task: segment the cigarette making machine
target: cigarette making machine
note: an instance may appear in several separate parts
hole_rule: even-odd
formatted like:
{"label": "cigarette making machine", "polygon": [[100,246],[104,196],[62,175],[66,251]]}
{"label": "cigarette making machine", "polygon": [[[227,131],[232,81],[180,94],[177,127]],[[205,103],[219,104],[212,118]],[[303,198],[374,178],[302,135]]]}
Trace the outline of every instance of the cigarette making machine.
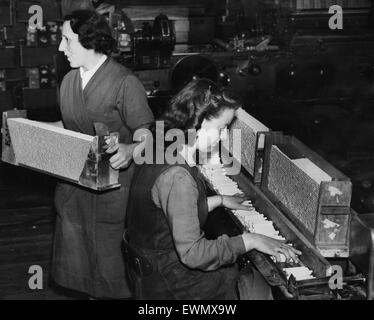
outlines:
{"label": "cigarette making machine", "polygon": [[[282,299],[348,299],[374,299],[374,214],[359,215],[351,207],[352,184],[349,178],[296,138],[270,129],[242,109],[238,109],[237,116],[230,128],[240,130],[241,134],[237,137],[232,129],[229,134],[229,145],[226,141],[221,148],[220,159],[201,166],[201,172],[205,177],[212,193],[225,195],[244,194],[252,200],[253,211],[235,211],[219,209],[210,215],[204,227],[207,237],[214,239],[221,234],[236,235],[245,231],[258,233],[287,242],[302,252],[299,263],[277,262],[267,255],[254,250],[243,255],[238,261],[241,268],[250,265],[258,270],[272,288],[276,297]],[[230,170],[235,164],[240,168],[239,173]],[[241,145],[241,153],[235,152],[235,146]],[[225,148],[230,152],[222,152]]]}

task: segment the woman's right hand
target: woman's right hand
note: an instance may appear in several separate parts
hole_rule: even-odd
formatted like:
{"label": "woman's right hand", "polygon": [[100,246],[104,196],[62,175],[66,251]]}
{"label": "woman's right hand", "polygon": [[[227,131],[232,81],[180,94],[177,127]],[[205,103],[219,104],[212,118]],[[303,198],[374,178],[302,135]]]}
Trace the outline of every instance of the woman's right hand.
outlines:
{"label": "woman's right hand", "polygon": [[292,261],[298,263],[299,260],[297,255],[301,255],[301,252],[291,246],[286,244],[281,241],[259,234],[253,233],[244,233],[242,236],[247,251],[254,249],[259,251],[270,255],[275,257],[278,262],[281,262],[281,255],[284,255],[288,261]]}

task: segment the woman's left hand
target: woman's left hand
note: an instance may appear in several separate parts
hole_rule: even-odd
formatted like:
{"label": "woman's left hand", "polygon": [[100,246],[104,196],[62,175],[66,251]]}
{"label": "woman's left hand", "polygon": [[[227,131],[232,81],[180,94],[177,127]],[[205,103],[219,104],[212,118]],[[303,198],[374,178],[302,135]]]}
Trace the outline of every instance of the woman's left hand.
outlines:
{"label": "woman's left hand", "polygon": [[[250,211],[255,209],[254,208],[251,203],[251,202],[247,196],[238,195],[230,196],[226,195],[222,196],[222,203],[224,207],[235,210],[246,210]],[[243,204],[246,200],[248,202],[244,204]]]}
{"label": "woman's left hand", "polygon": [[133,153],[135,145],[136,144],[128,144],[118,143],[113,146],[109,147],[106,151],[106,153],[112,153],[116,152],[109,160],[112,168],[117,170],[128,167],[131,162],[133,158]]}

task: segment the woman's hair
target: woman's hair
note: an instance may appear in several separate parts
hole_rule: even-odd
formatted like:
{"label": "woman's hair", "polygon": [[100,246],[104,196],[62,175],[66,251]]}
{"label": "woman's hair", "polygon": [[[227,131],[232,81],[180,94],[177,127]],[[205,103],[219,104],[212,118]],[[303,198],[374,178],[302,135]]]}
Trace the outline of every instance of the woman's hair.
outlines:
{"label": "woman's hair", "polygon": [[204,119],[208,120],[219,117],[225,109],[235,109],[239,108],[239,103],[231,97],[227,91],[219,89],[217,85],[213,81],[206,79],[197,79],[190,82],[175,96],[171,100],[167,108],[161,116],[159,120],[164,121],[165,130],[172,129],[179,129],[184,132],[186,137],[189,129],[199,130]]}
{"label": "woman's hair", "polygon": [[77,34],[79,41],[84,48],[89,49],[93,49],[96,53],[109,54],[115,47],[116,43],[112,35],[111,30],[105,18],[94,11],[90,10],[77,10],[69,14],[64,17],[64,21],[70,21],[70,25],[73,32]]}

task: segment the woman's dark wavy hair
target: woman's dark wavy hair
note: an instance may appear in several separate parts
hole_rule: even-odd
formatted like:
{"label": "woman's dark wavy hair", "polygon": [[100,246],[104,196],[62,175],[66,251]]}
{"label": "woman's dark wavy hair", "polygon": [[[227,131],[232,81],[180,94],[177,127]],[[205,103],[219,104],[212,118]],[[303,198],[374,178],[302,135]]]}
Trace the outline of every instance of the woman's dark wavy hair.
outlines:
{"label": "woman's dark wavy hair", "polygon": [[240,105],[229,92],[221,89],[212,81],[208,79],[197,79],[190,82],[175,96],[171,100],[167,108],[158,120],[164,121],[165,130],[176,128],[182,130],[187,138],[187,136],[189,129],[199,130],[204,119],[208,120],[219,117],[225,109],[232,109],[236,110]]}
{"label": "woman's dark wavy hair", "polygon": [[70,25],[73,32],[77,34],[79,41],[84,48],[89,49],[94,49],[94,51],[98,53],[109,54],[115,48],[116,42],[112,35],[111,30],[105,18],[94,11],[90,10],[77,10],[69,14],[64,17],[64,21],[70,21]]}

